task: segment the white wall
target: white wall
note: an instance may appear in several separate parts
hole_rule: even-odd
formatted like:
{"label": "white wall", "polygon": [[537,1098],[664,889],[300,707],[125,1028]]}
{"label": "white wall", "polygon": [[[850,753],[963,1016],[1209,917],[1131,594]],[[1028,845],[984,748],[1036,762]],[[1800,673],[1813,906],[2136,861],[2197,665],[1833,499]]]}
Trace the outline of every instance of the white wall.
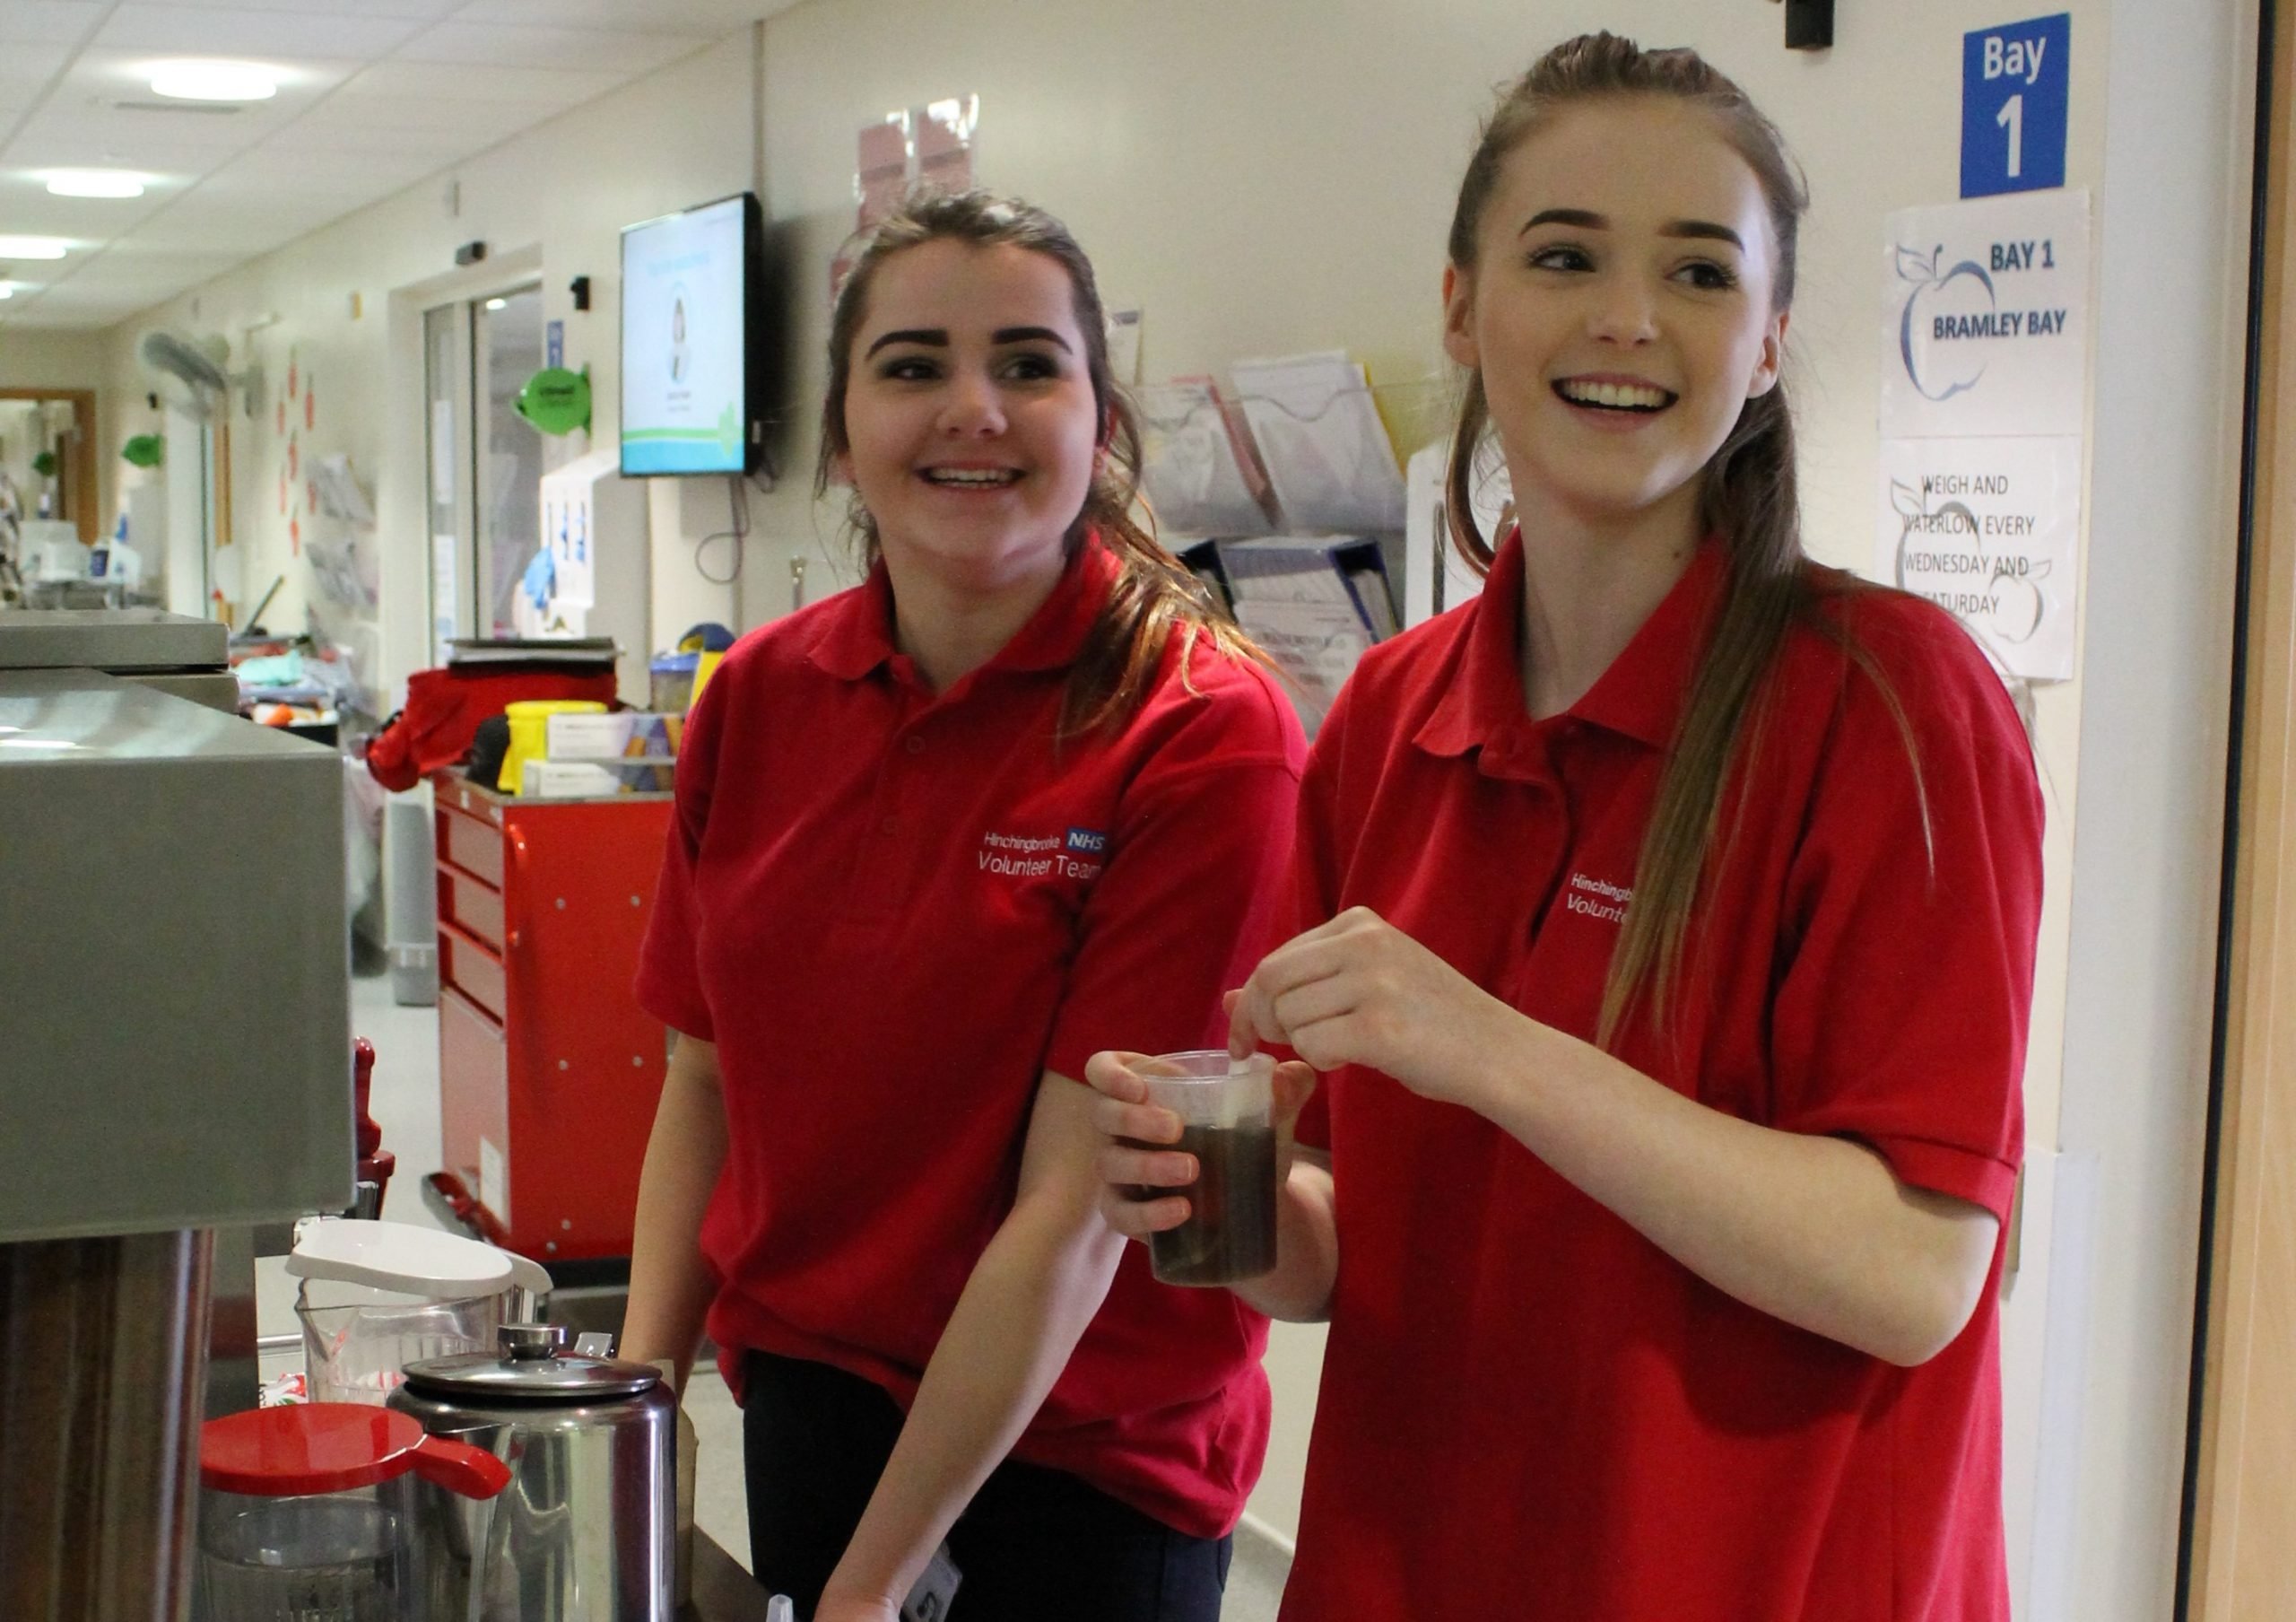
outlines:
{"label": "white wall", "polygon": [[6,320],[4,307],[0,307],[0,388],[97,388],[102,385],[106,370],[106,345],[102,334],[27,327]]}
{"label": "white wall", "polygon": [[[110,394],[105,454],[148,423],[135,347],[144,331],[160,326],[227,336],[235,369],[261,365],[270,399],[252,421],[234,410],[231,456],[237,536],[248,594],[259,594],[276,574],[288,577],[268,623],[300,625],[305,577],[289,535],[290,516],[301,514],[309,462],[343,451],[375,496],[384,561],[380,621],[386,688],[429,661],[422,314],[433,304],[539,279],[547,318],[566,320],[566,363],[591,370],[596,442],[611,444],[618,414],[619,228],[752,185],[753,42],[747,33],[716,45],[271,254],[113,330],[106,341]],[[699,619],[732,617],[732,596],[695,575],[676,503],[655,501],[653,645]],[[578,274],[592,278],[593,309],[575,313],[567,284]],[[455,249],[474,240],[489,245],[484,263],[457,271]],[[283,436],[276,412],[292,367],[299,393]],[[291,437],[300,466],[283,513],[280,490]],[[316,390],[315,425],[303,427],[301,390]],[[575,453],[572,441],[551,442],[550,466]],[[647,536],[601,538],[644,548]]]}
{"label": "white wall", "polygon": [[2073,873],[2062,1143],[2068,1154],[2095,1155],[2100,1172],[2094,1234],[2096,1289],[2089,1321],[2051,1326],[2075,1339],[2087,1369],[2065,1618],[2165,1618],[2171,1610],[2195,1280],[2230,693],[2236,504],[2257,5],[2161,6],[2157,0],[2115,0],[2102,222],[2081,754],[2087,780]]}

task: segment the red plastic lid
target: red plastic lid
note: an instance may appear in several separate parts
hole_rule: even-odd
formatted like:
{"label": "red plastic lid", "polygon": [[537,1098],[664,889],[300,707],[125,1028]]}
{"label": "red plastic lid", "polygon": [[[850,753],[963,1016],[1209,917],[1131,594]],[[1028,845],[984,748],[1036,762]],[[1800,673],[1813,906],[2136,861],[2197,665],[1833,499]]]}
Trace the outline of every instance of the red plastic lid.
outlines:
{"label": "red plastic lid", "polygon": [[207,1487],[242,1495],[280,1496],[325,1493],[367,1487],[394,1478],[416,1467],[415,1451],[424,1442],[424,1428],[414,1417],[391,1409],[359,1404],[321,1403],[252,1409],[205,1421],[201,1432],[201,1477]]}

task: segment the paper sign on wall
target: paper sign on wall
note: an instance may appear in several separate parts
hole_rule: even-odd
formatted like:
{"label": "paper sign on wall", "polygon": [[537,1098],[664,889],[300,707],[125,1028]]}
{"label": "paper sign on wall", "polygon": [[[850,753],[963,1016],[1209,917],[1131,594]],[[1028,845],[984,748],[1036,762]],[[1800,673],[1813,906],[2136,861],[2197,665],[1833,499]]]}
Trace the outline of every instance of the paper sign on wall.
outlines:
{"label": "paper sign on wall", "polygon": [[1885,441],[1882,449],[1880,540],[1884,580],[1937,603],[1956,615],[2002,668],[2031,680],[2063,680],[2074,674],[2073,603],[2080,530],[2082,441],[2076,436],[2021,439],[1929,439]]}
{"label": "paper sign on wall", "polygon": [[1902,211],[1889,216],[1883,263],[1882,433],[1877,513],[1876,578],[1926,597],[1952,612],[2007,674],[2032,681],[2072,676],[2087,389],[2088,210],[2086,193],[2063,191],[2005,196]]}
{"label": "paper sign on wall", "polygon": [[1898,211],[1886,220],[1882,435],[1884,439],[1942,436],[2077,434],[2083,432],[2086,398],[2089,213],[2084,190],[1982,199]]}

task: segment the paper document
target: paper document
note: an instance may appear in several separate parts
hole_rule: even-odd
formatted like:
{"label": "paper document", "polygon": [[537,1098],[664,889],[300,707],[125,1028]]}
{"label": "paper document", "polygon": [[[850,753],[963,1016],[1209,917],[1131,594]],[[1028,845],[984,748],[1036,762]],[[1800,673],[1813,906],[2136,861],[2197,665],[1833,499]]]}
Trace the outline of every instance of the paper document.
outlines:
{"label": "paper document", "polygon": [[1297,529],[1361,533],[1401,531],[1405,526],[1405,486],[1394,449],[1378,414],[1363,367],[1336,351],[1237,363],[1231,371],[1287,525]]}
{"label": "paper document", "polygon": [[[1483,579],[1472,570],[1453,543],[1448,530],[1447,479],[1451,444],[1439,439],[1411,457],[1407,469],[1408,508],[1404,597],[1404,623],[1411,625],[1465,602],[1481,593]],[[1495,551],[1511,518],[1511,495],[1507,471],[1493,449],[1477,468],[1472,500],[1473,519],[1486,543]]]}
{"label": "paper document", "polygon": [[1161,527],[1181,536],[1233,536],[1262,533],[1270,527],[1270,517],[1259,496],[1267,483],[1231,419],[1231,409],[1211,379],[1190,378],[1144,388],[1136,392],[1144,434],[1143,487]]}

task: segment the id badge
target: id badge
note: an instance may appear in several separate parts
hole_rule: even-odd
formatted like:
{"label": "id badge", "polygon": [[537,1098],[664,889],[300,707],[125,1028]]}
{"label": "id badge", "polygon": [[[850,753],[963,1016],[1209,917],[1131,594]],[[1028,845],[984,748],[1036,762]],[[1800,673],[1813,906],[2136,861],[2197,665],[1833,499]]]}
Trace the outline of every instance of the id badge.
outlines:
{"label": "id badge", "polygon": [[961,1578],[945,1541],[937,1548],[900,1610],[901,1622],[944,1622]]}

